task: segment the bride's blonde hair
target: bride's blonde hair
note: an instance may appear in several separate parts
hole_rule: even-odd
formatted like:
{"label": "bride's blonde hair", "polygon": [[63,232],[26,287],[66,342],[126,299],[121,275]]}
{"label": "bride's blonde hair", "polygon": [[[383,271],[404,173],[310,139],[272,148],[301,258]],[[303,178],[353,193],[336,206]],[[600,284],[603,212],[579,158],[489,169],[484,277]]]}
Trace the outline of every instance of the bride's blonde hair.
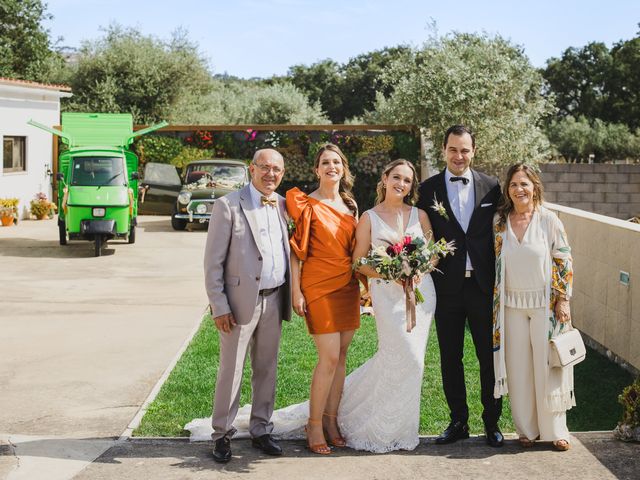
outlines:
{"label": "bride's blonde hair", "polygon": [[414,165],[406,159],[396,159],[386,165],[382,173],[381,178],[377,185],[376,190],[377,195],[376,200],[376,205],[384,201],[386,194],[386,184],[385,182],[393,169],[400,165],[405,165],[409,167],[413,174],[411,189],[409,193],[404,197],[403,202],[409,205],[413,206],[418,198],[418,185],[417,172]]}

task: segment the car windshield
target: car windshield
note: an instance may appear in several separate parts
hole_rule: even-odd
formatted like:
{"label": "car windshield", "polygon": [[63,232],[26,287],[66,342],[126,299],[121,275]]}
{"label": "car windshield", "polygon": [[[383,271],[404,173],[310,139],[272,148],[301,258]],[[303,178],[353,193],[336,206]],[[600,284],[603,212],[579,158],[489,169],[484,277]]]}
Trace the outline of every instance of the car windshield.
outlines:
{"label": "car windshield", "polygon": [[86,186],[122,186],[127,184],[124,165],[124,161],[122,157],[106,157],[96,156],[94,157],[73,157],[72,164],[71,185]]}
{"label": "car windshield", "polygon": [[230,184],[242,184],[246,182],[246,168],[240,165],[225,165],[203,164],[193,164],[188,167],[186,174],[185,181],[187,184],[195,182],[209,174],[215,182],[222,182]]}

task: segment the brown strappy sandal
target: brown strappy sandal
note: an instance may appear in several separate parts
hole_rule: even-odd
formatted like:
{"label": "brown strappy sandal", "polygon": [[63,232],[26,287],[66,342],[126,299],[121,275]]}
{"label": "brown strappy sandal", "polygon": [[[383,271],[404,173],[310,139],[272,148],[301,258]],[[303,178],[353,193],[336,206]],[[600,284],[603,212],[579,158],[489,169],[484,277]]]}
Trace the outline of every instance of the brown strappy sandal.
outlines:
{"label": "brown strappy sandal", "polygon": [[533,447],[536,441],[537,440],[531,440],[529,439],[525,436],[519,436],[518,441],[523,448],[529,448]]}
{"label": "brown strappy sandal", "polygon": [[560,440],[553,441],[553,446],[555,450],[560,451],[566,451],[570,449],[571,447],[570,443],[567,440],[563,439],[558,439]]}
{"label": "brown strappy sandal", "polygon": [[[326,429],[322,428],[327,439],[329,444],[335,447],[341,448],[346,447],[346,441],[339,432],[337,437],[330,437]],[[337,424],[337,416],[325,413],[323,413],[323,416],[332,419],[336,419],[336,426]]]}
{"label": "brown strappy sandal", "polygon": [[307,424],[304,429],[307,439],[307,448],[313,453],[323,455],[329,455],[331,452],[331,450],[325,441],[324,443],[312,444],[310,443],[309,434],[309,427],[313,425],[322,427],[322,421],[309,418]]}

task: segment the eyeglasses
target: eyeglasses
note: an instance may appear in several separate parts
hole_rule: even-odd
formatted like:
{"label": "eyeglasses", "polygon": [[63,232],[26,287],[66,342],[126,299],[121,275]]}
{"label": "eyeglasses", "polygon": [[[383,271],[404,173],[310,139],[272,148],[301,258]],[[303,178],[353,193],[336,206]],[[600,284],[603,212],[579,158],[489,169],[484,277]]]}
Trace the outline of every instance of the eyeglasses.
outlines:
{"label": "eyeglasses", "polygon": [[261,165],[256,163],[252,163],[264,174],[268,174],[269,172],[273,172],[273,174],[277,176],[283,173],[284,171],[285,170],[279,167],[269,167],[265,165]]}

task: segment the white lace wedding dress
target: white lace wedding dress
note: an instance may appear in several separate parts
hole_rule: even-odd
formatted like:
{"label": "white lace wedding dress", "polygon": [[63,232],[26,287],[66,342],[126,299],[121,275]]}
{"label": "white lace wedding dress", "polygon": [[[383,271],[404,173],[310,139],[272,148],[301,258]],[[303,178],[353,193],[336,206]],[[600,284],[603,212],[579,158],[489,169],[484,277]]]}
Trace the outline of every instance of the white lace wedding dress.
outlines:
{"label": "white lace wedding dress", "polygon": [[[431,275],[427,275],[418,286],[426,302],[416,305],[416,325],[410,333],[406,332],[405,299],[402,287],[396,283],[372,279],[370,287],[378,338],[378,350],[369,360],[347,376],[338,415],[338,425],[350,448],[379,453],[402,449],[412,451],[418,444],[419,412],[425,353],[428,334],[435,309],[436,297]],[[304,438],[303,428],[308,418],[308,401],[276,410],[271,419],[274,425],[273,435],[281,438]],[[373,247],[398,242],[398,232],[389,226],[371,209],[368,213],[371,223]],[[191,441],[209,440],[212,431],[210,419],[194,419],[184,427],[191,432]],[[234,438],[248,436],[250,405],[246,405],[239,410],[234,426],[239,430]],[[422,236],[417,209],[413,207],[405,235]]]}

